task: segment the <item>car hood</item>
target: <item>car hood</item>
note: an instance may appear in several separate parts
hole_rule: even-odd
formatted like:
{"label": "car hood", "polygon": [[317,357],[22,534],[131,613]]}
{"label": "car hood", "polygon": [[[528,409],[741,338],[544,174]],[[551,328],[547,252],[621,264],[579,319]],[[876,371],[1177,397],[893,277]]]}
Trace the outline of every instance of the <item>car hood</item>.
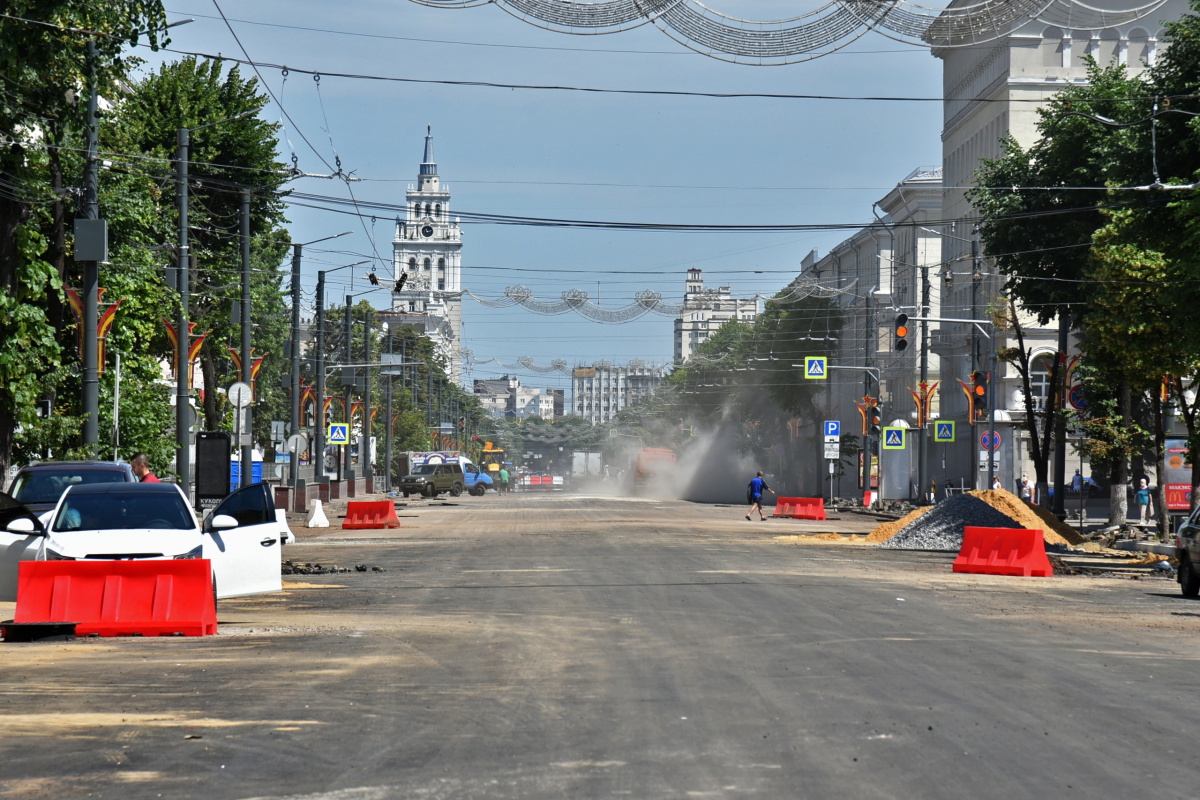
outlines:
{"label": "car hood", "polygon": [[78,559],[87,558],[172,557],[186,554],[202,544],[202,534],[197,530],[127,529],[129,530],[51,531],[46,541],[45,549],[66,557]]}

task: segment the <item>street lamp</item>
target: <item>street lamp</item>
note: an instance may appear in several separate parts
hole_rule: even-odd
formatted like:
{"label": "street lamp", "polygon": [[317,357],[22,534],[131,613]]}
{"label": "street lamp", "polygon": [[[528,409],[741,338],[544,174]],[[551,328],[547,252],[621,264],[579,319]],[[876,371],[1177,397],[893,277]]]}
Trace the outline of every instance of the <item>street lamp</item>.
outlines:
{"label": "street lamp", "polygon": [[184,127],[178,128],[178,145],[177,180],[179,187],[180,216],[178,284],[180,295],[180,304],[177,333],[177,382],[176,405],[177,450],[176,465],[180,485],[188,495],[190,484],[190,386],[189,351],[190,347],[189,312],[189,263],[190,257],[188,239],[188,169],[190,138],[192,132],[255,115],[256,110],[249,110],[235,116],[191,128]]}

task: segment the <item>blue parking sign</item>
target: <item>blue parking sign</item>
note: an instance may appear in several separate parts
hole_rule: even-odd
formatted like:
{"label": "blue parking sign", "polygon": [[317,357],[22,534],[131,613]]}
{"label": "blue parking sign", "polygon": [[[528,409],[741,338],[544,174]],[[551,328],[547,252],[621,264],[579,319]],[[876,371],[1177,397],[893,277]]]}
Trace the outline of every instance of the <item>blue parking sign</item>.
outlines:
{"label": "blue parking sign", "polygon": [[836,437],[840,436],[840,421],[836,420],[828,420],[824,422],[824,435],[827,437]]}

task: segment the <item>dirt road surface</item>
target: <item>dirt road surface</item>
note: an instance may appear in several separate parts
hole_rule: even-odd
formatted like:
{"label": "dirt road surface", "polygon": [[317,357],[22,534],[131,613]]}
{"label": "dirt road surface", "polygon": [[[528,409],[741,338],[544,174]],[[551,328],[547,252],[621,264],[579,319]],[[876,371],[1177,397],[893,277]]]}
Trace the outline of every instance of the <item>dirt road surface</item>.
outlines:
{"label": "dirt road surface", "polygon": [[390,798],[1001,798],[1092,797],[1194,798],[1200,795],[1193,743],[1200,732],[1200,603],[1182,600],[1175,582],[1142,568],[1112,574],[1026,579],[955,575],[950,554],[877,550],[816,533],[866,533],[875,521],[850,515],[826,522],[744,521],[742,508],[567,496],[491,495],[444,502],[416,501],[399,510],[402,529],[387,531],[302,530],[284,555],[294,561],[368,567],[366,572],[287,577],[283,594],[221,602],[219,636],[204,638],[78,640],[70,643],[0,644],[0,797],[375,800]]}

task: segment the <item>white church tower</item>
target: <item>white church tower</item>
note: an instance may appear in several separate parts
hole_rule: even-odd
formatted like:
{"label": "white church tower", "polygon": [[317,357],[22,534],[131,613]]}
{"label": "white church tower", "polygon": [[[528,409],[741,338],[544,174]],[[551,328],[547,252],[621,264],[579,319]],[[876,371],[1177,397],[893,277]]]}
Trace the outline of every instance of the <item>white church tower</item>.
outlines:
{"label": "white church tower", "polygon": [[403,289],[393,293],[392,308],[398,322],[416,327],[432,340],[437,352],[446,360],[445,369],[455,383],[461,382],[461,347],[462,317],[461,260],[462,236],[458,219],[451,220],[449,210],[450,192],[441,182],[434,159],[431,126],[427,131],[424,153],[416,185],[408,187],[406,218],[397,217],[393,245],[393,263],[396,276],[407,275]]}

